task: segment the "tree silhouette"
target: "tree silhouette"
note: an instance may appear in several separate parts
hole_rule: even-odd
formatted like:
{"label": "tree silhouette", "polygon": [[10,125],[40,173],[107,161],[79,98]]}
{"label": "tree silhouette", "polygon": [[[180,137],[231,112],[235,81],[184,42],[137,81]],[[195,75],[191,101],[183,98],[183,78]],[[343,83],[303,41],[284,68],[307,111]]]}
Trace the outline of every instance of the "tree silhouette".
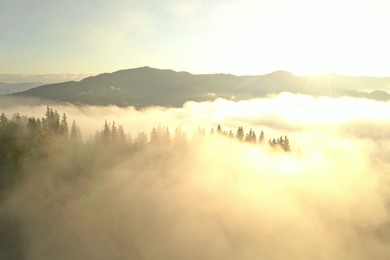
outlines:
{"label": "tree silhouette", "polygon": [[238,127],[236,135],[236,137],[239,141],[243,141],[244,137],[244,132],[243,127],[239,126],[241,127]]}
{"label": "tree silhouette", "polygon": [[286,137],[288,136],[285,136],[284,141],[283,149],[286,151],[290,151],[290,147],[288,138]]}
{"label": "tree silhouette", "polygon": [[246,142],[255,143],[257,142],[257,140],[255,132],[251,129],[250,129],[249,133],[246,135],[245,140]]}
{"label": "tree silhouette", "polygon": [[259,137],[259,144],[263,144],[264,142],[265,137],[264,134],[263,130],[262,130]]}
{"label": "tree silhouette", "polygon": [[222,135],[222,129],[220,124],[218,124],[217,129],[217,134]]}
{"label": "tree silhouette", "polygon": [[59,134],[67,137],[69,133],[69,131],[68,127],[66,114],[64,113],[62,117],[62,119],[60,123],[59,132]]}
{"label": "tree silhouette", "polygon": [[75,143],[81,143],[82,138],[81,136],[81,132],[79,128],[76,124],[75,120],[73,120],[70,133],[70,140],[74,142]]}

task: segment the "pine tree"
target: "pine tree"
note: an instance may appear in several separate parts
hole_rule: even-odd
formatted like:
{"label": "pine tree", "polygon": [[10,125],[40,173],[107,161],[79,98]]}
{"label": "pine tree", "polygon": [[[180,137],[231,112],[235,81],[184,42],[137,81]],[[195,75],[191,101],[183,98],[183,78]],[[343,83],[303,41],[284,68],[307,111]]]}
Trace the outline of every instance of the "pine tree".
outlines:
{"label": "pine tree", "polygon": [[238,127],[236,135],[236,137],[239,141],[243,141],[244,137],[244,132],[243,127],[239,126],[241,127]]}
{"label": "pine tree", "polygon": [[45,115],[46,116],[43,121],[44,122],[44,126],[48,133],[52,135],[59,134],[60,132],[60,117],[57,111],[47,106],[47,109]]}
{"label": "pine tree", "polygon": [[134,142],[135,147],[139,149],[140,148],[144,147],[147,143],[148,139],[146,134],[144,132],[140,132],[135,139]]}
{"label": "pine tree", "polygon": [[126,141],[127,137],[126,139],[126,135],[122,125],[119,125],[118,128],[118,140],[120,140],[122,142]]}
{"label": "pine tree", "polygon": [[264,133],[262,130],[259,137],[259,144],[263,144],[264,143],[265,135],[264,137]]}
{"label": "pine tree", "polygon": [[113,140],[117,140],[118,136],[118,132],[117,128],[115,124],[115,121],[112,122],[111,133],[111,139]]}
{"label": "pine tree", "polygon": [[65,113],[64,113],[61,121],[59,131],[60,135],[68,136],[69,132],[67,121],[67,118]]}
{"label": "pine tree", "polygon": [[163,133],[163,140],[166,145],[171,143],[171,135],[168,127],[166,127],[164,132]]}
{"label": "pine tree", "polygon": [[287,137],[286,135],[284,139],[284,144],[283,149],[286,151],[290,151],[290,147],[288,138]]}
{"label": "pine tree", "polygon": [[217,134],[222,135],[222,129],[220,124],[218,124],[217,129]]}
{"label": "pine tree", "polygon": [[184,132],[181,128],[180,126],[176,128],[174,134],[173,140],[173,144],[176,146],[180,146],[186,143],[186,137]]}
{"label": "pine tree", "polygon": [[153,127],[150,135],[150,142],[153,143],[157,143],[158,141],[158,135],[157,131],[155,127]]}
{"label": "pine tree", "polygon": [[80,130],[78,126],[76,124],[75,120],[73,120],[70,133],[70,140],[77,143],[80,143],[82,139]]}
{"label": "pine tree", "polygon": [[257,140],[255,132],[251,129],[250,129],[249,133],[245,136],[245,140],[246,142],[255,143],[257,142]]}
{"label": "pine tree", "polygon": [[250,139],[251,143],[252,143],[256,144],[257,142],[257,137],[255,131],[252,131],[251,140]]}
{"label": "pine tree", "polygon": [[1,126],[5,125],[8,121],[8,119],[4,113],[3,112],[0,116],[0,126]]}
{"label": "pine tree", "polygon": [[233,134],[232,130],[229,130],[228,138],[229,137],[230,138],[234,138],[234,134]]}
{"label": "pine tree", "polygon": [[105,122],[101,135],[102,140],[106,142],[109,141],[109,140],[111,136],[111,132],[109,124],[108,125],[107,120],[105,120]]}

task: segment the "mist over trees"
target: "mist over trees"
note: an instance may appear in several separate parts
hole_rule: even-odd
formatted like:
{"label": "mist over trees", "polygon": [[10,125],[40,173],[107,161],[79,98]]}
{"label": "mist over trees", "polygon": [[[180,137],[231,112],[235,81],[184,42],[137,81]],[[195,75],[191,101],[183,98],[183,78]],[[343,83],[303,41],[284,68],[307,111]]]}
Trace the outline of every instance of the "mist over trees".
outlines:
{"label": "mist over trees", "polygon": [[[70,162],[66,170],[75,175],[85,172],[92,172],[96,169],[90,169],[82,162],[87,161],[96,161],[108,167],[113,163],[118,161],[114,158],[122,158],[148,146],[166,149],[171,147],[175,148],[190,144],[190,138],[179,126],[172,133],[168,127],[161,126],[153,127],[149,135],[143,132],[139,133],[134,137],[126,133],[123,127],[115,122],[105,121],[101,130],[97,131],[92,139],[83,142],[81,132],[74,119],[69,126],[66,114],[61,114],[52,108],[48,106],[43,118],[28,117],[17,113],[9,119],[3,112],[0,117],[0,194],[3,195],[9,188],[14,186],[26,172],[31,171],[25,166],[44,164],[45,160],[53,155],[65,158]],[[225,137],[248,143],[264,145],[264,132],[259,133],[259,139],[251,128],[247,134],[242,127],[238,127],[235,135],[232,131],[223,130],[219,123],[215,134],[221,137]],[[269,140],[269,146],[276,148],[280,148],[286,151],[290,151],[289,142],[287,137]],[[199,128],[194,136],[206,138],[205,129]],[[212,128],[209,138],[214,136]]]}
{"label": "mist over trees", "polygon": [[[180,157],[190,153],[191,145],[199,142],[199,137],[210,143],[215,136],[205,134],[205,130],[200,128],[191,139],[179,126],[173,132],[167,127],[159,125],[153,128],[149,134],[142,132],[133,137],[125,133],[125,129],[115,122],[105,121],[101,130],[96,131],[95,137],[82,142],[82,133],[74,119],[70,125],[67,115],[48,106],[43,118],[30,117],[16,113],[9,119],[3,112],[0,116],[0,206],[20,183],[32,178],[42,178],[42,189],[45,189],[45,175],[55,174],[60,181],[66,185],[78,185],[77,183],[100,175],[125,159],[133,158],[137,158],[137,154],[148,152],[147,160],[155,161],[166,160],[170,157],[180,161]],[[14,221],[0,211],[0,243],[7,247],[0,247],[0,259],[21,259],[23,252],[23,240],[20,228]],[[222,130],[221,124],[217,126],[216,136],[236,139],[241,142],[263,145],[264,134],[262,131],[258,141],[252,128],[246,135],[243,128],[239,127],[235,136],[231,130]],[[271,146],[280,147],[288,151],[284,146],[278,143]],[[133,170],[137,171],[138,163],[134,160]],[[166,165],[164,161],[159,165]],[[177,151],[181,152],[178,158]]]}
{"label": "mist over trees", "polygon": [[[159,125],[153,128],[149,135],[142,132],[133,137],[125,133],[125,129],[114,121],[113,122],[105,121],[101,130],[96,131],[95,137],[82,142],[82,134],[74,119],[69,126],[67,114],[61,114],[47,105],[45,116],[41,118],[30,117],[16,113],[9,119],[3,112],[0,117],[0,195],[4,195],[7,190],[15,185],[30,169],[25,165],[44,165],[46,159],[54,155],[70,162],[66,165],[57,165],[60,167],[67,166],[59,171],[67,171],[71,174],[76,175],[97,170],[85,165],[84,161],[92,161],[107,168],[118,160],[134,153],[149,146],[165,150],[169,148],[180,149],[188,148],[191,143],[191,138],[178,126],[172,133],[169,128]],[[212,128],[209,136],[202,127],[193,135],[197,137],[211,138],[215,135],[232,139],[242,142],[261,145],[266,145],[264,132],[260,131],[258,139],[255,132],[252,128],[246,134],[242,126],[237,129],[235,135],[231,129],[225,130],[218,124],[216,132]],[[268,143],[272,147],[286,151],[290,150],[289,141],[286,135],[284,138],[270,138]]]}
{"label": "mist over trees", "polygon": [[[372,150],[361,143],[324,134],[322,139],[315,139],[299,153],[295,134],[291,142],[285,134],[255,128],[245,127],[230,128],[220,124],[207,128],[201,126],[192,133],[185,131],[179,126],[175,128],[157,124],[148,131],[130,135],[117,118],[103,120],[95,133],[87,137],[80,132],[79,123],[60,111],[47,107],[41,117],[30,117],[16,113],[12,116],[0,115],[0,259],[241,259],[314,259],[320,251],[322,259],[387,259],[390,217],[385,207],[390,200],[384,188],[387,184],[379,174],[389,169],[386,159],[372,163],[369,154],[377,156],[378,149]],[[329,250],[319,250],[325,246]]]}

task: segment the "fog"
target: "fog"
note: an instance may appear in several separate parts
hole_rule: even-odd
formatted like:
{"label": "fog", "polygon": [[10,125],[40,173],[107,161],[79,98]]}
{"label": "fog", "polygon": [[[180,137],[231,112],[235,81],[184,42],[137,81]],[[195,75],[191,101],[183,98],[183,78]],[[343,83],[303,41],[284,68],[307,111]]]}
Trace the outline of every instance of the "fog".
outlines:
{"label": "fog", "polygon": [[[283,93],[277,96],[238,102],[218,99],[213,102],[188,102],[181,108],[152,108],[137,110],[132,108],[77,106],[60,104],[53,106],[60,113],[66,113],[69,121],[75,119],[83,134],[84,140],[89,140],[97,130],[101,130],[105,120],[121,125],[134,137],[139,131],[149,134],[152,127],[159,125],[168,126],[172,134],[178,125],[187,133],[186,145],[163,149],[151,146],[119,159],[111,166],[100,169],[96,173],[78,177],[69,181],[64,173],[56,170],[58,164],[73,164],[52,154],[42,167],[31,166],[31,174],[13,189],[1,205],[1,213],[10,224],[17,227],[19,246],[25,259],[341,259],[387,259],[390,251],[390,156],[390,103],[362,99],[315,97]],[[264,129],[266,139],[288,135],[291,147],[291,152],[278,151],[265,145],[242,143],[234,139],[207,134],[219,124],[226,130],[235,130],[242,125],[246,133],[251,127],[257,134]],[[0,106],[1,111],[10,116],[17,111],[22,115],[42,117],[47,107],[35,105],[14,105]],[[199,127],[206,129],[206,137],[194,134]],[[97,163],[90,160],[84,164]]]}
{"label": "fog", "polygon": [[[209,130],[216,127],[218,123],[229,129],[236,130],[238,126],[242,126],[246,129],[253,128],[257,130],[266,129],[278,132],[294,132],[307,134],[307,130],[318,128],[321,132],[325,128],[339,131],[341,126],[361,123],[366,126],[377,125],[373,131],[379,127],[386,127],[390,121],[389,106],[389,102],[378,102],[366,99],[350,98],[338,98],[322,97],[316,98],[309,96],[284,93],[266,98],[235,102],[230,100],[218,99],[213,102],[186,102],[182,108],[171,108],[153,107],[137,110],[133,107],[125,108],[114,106],[110,107],[88,106],[78,106],[67,104],[48,103],[61,114],[65,112],[70,120],[75,120],[80,127],[86,140],[103,126],[105,120],[112,121],[122,125],[126,131],[133,135],[143,131],[149,134],[152,127],[162,124],[173,129],[179,126],[190,133],[201,127]],[[15,103],[11,97],[7,102],[0,103],[0,110],[10,117],[15,113],[42,118],[46,109],[46,105],[37,105],[42,102],[33,99],[26,99],[25,103],[32,103],[28,105],[20,105],[20,99]]]}

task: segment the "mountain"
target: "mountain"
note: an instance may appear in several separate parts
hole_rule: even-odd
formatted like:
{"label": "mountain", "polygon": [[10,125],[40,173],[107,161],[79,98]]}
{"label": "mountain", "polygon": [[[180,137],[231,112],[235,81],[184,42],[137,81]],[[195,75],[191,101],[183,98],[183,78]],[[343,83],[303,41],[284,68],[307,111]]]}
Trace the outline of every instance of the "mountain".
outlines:
{"label": "mountain", "polygon": [[29,89],[34,88],[38,86],[44,85],[44,83],[38,82],[32,82],[14,83],[8,83],[0,82],[0,95],[4,95],[13,93],[18,92],[25,91]]}
{"label": "mountain", "polygon": [[208,74],[194,75],[187,72],[178,72],[171,70],[164,70],[146,67],[122,70],[111,73],[106,73],[86,78],[80,81],[72,81],[45,85],[14,94],[14,96],[21,96],[34,97],[77,104],[102,105],[134,106],[138,107],[157,106],[180,107],[188,100],[197,101],[213,100],[217,97],[238,100],[261,97],[286,91],[288,92],[314,95],[362,97],[386,101],[390,99],[388,92],[390,89],[390,78],[351,77],[334,75],[299,77],[289,72],[283,71],[277,71],[269,74],[254,76],[236,76],[228,74]]}

